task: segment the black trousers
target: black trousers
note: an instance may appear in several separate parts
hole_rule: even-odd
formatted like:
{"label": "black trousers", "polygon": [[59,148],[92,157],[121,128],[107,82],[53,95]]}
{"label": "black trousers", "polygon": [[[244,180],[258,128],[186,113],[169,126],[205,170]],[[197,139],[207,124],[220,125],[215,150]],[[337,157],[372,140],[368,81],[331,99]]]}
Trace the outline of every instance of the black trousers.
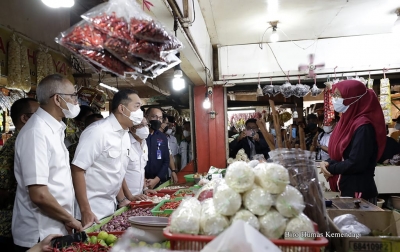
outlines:
{"label": "black trousers", "polygon": [[23,247],[19,246],[14,244],[14,252],[25,252],[31,248]]}

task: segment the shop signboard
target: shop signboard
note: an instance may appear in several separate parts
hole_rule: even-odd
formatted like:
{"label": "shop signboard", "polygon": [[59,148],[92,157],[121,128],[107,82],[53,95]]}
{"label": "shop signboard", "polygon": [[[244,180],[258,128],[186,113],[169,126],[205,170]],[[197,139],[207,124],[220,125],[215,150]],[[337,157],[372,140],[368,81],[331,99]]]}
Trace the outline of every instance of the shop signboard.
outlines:
{"label": "shop signboard", "polygon": [[[12,39],[14,32],[1,26],[0,27],[0,85],[5,87],[7,79],[3,78],[7,76],[7,50],[8,42]],[[27,46],[27,51],[29,62],[31,78],[31,83],[35,86],[37,82],[36,65],[36,57],[37,53],[42,46],[38,43],[33,41],[26,37],[15,32],[17,37],[21,39],[23,45]],[[68,59],[62,54],[51,49],[47,50],[52,56],[54,65],[57,73],[66,76],[70,81],[74,83],[71,65]]]}

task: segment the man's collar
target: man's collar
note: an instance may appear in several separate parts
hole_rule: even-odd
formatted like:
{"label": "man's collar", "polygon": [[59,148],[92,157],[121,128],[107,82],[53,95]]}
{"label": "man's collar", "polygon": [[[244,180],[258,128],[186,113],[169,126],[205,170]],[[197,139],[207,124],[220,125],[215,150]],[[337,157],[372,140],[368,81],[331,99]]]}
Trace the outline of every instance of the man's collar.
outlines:
{"label": "man's collar", "polygon": [[113,113],[112,112],[109,116],[109,119],[111,124],[114,131],[129,131],[127,130],[123,129],[121,125]]}
{"label": "man's collar", "polygon": [[40,107],[39,107],[35,114],[44,120],[47,125],[52,129],[53,133],[57,132],[60,130],[65,130],[66,126],[64,122],[60,121],[58,121],[51,115],[46,111]]}

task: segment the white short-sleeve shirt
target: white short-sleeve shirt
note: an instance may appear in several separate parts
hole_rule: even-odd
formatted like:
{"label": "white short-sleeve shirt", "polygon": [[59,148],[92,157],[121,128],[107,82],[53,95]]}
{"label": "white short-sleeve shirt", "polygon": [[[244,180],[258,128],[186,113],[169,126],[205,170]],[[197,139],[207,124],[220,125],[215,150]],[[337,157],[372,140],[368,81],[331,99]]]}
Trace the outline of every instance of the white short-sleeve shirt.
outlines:
{"label": "white short-sleeve shirt", "polygon": [[170,149],[172,156],[177,156],[175,155],[179,154],[179,147],[176,137],[175,137],[171,135],[167,135],[167,137]]}
{"label": "white short-sleeve shirt", "polygon": [[46,185],[50,193],[65,210],[72,215],[73,213],[74,193],[69,162],[69,156],[68,151],[64,144],[64,131],[66,127],[64,123],[58,121],[43,109],[39,108],[32,116],[25,126],[21,130],[16,140],[15,149],[14,172],[18,184],[13,212],[12,227],[12,232],[15,244],[24,247],[32,247],[37,243],[39,238],[42,240],[50,234],[62,234],[66,235],[67,231],[63,223],[49,217],[40,210],[30,199],[28,188],[29,185]]}
{"label": "white short-sleeve shirt", "polygon": [[142,143],[138,142],[131,134],[129,134],[131,143],[131,149],[134,155],[134,159],[129,161],[127,171],[125,176],[125,180],[130,191],[134,195],[142,194],[144,185],[144,180],[145,172],[144,167],[146,166],[148,159],[148,149],[147,145],[146,140],[143,140]]}
{"label": "white short-sleeve shirt", "polygon": [[[86,171],[85,175],[87,195],[88,201],[92,211],[99,220],[114,213],[116,205],[116,196],[121,188],[123,179],[125,175],[129,159],[134,159],[134,155],[131,150],[130,142],[127,129],[125,131],[112,113],[108,118],[93,123],[82,132],[79,141],[72,164]],[[76,211],[76,218],[81,219],[80,211]]]}
{"label": "white short-sleeve shirt", "polygon": [[[328,147],[329,145],[329,141],[331,134],[332,133],[320,133],[318,137],[319,143],[321,146],[325,146]],[[321,160],[328,160],[330,158],[329,154],[321,149]],[[323,134],[322,138],[321,135],[321,134]]]}

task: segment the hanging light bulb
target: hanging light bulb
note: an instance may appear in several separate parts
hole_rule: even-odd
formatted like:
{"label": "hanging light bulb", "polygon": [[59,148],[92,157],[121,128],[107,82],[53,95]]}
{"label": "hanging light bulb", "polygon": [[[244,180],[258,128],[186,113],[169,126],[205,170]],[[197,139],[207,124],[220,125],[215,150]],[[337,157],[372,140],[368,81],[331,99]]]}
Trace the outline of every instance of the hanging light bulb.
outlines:
{"label": "hanging light bulb", "polygon": [[394,33],[400,33],[400,8],[396,10],[397,17],[398,17],[393,26],[392,31]]}
{"label": "hanging light bulb", "polygon": [[279,36],[276,30],[277,30],[277,26],[274,26],[272,27],[273,29],[272,33],[270,37],[270,41],[273,43],[277,42],[279,40]]}
{"label": "hanging light bulb", "polygon": [[203,102],[203,108],[205,109],[209,109],[211,107],[211,103],[207,93],[205,95],[205,100]]}
{"label": "hanging light bulb", "polygon": [[47,6],[51,8],[58,8],[62,7],[69,8],[73,6],[74,6],[75,1],[73,0],[42,0],[43,3]]}
{"label": "hanging light bulb", "polygon": [[263,96],[263,92],[261,87],[259,83],[258,85],[257,92],[257,96]]}
{"label": "hanging light bulb", "polygon": [[174,77],[173,82],[173,89],[177,91],[178,91],[182,90],[185,86],[185,82],[184,79],[183,79],[180,77]]}
{"label": "hanging light bulb", "polygon": [[62,1],[61,2],[61,7],[69,8],[73,6],[74,6],[74,2],[76,1],[72,0],[64,0]]}

